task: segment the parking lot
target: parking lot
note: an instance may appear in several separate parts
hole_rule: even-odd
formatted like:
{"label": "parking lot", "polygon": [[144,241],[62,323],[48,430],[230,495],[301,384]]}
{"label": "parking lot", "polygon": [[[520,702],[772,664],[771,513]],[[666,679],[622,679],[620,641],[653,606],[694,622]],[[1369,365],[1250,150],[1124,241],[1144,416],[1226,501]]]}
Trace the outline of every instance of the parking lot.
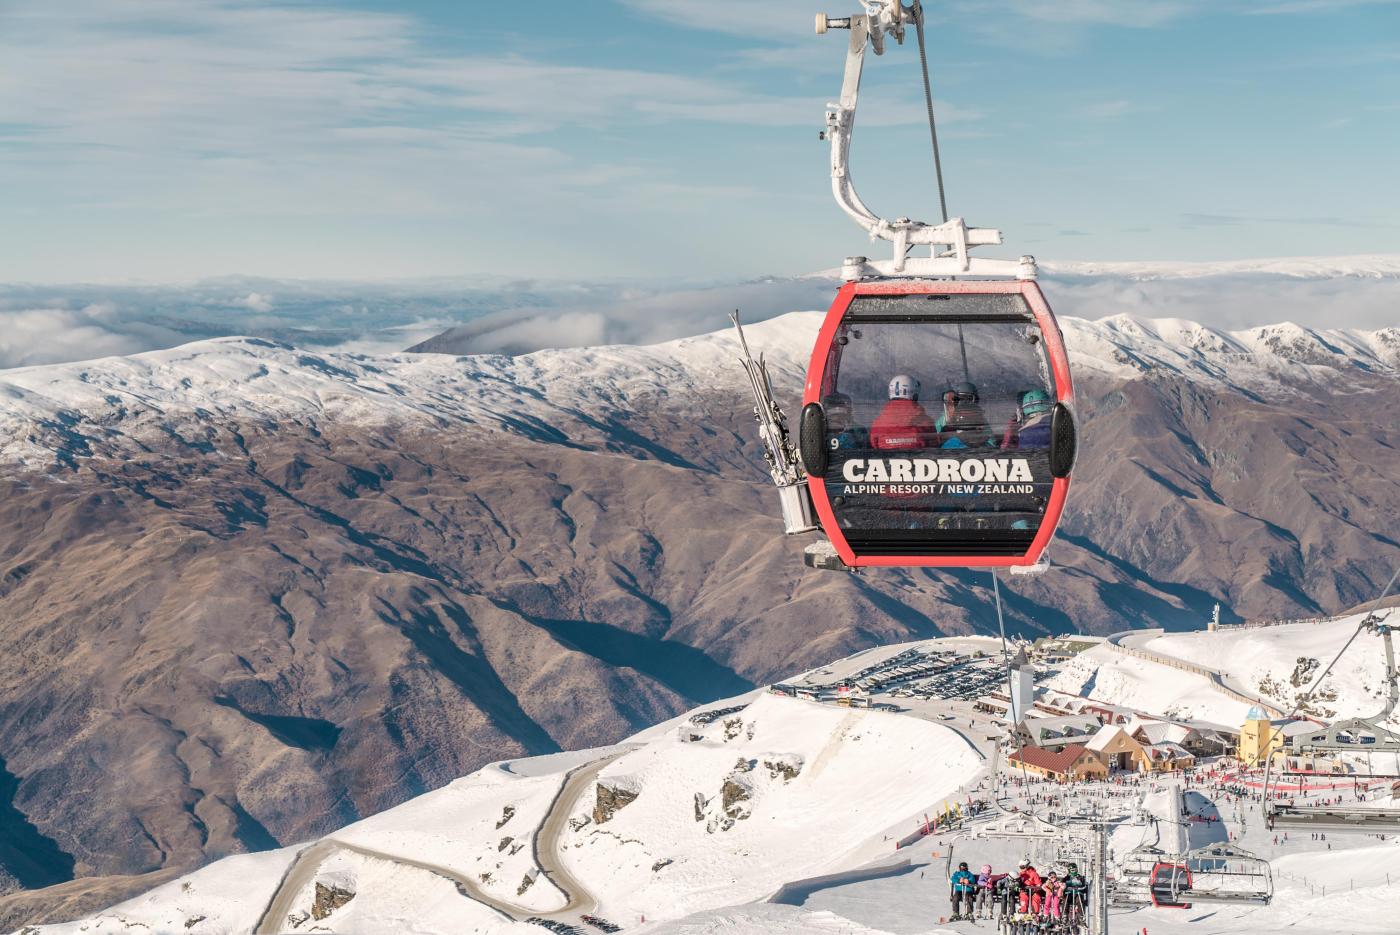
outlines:
{"label": "parking lot", "polygon": [[912,697],[926,699],[971,700],[998,689],[1005,690],[1005,673],[997,659],[988,658],[984,659],[961,659],[930,677],[899,686],[889,691],[890,697]]}

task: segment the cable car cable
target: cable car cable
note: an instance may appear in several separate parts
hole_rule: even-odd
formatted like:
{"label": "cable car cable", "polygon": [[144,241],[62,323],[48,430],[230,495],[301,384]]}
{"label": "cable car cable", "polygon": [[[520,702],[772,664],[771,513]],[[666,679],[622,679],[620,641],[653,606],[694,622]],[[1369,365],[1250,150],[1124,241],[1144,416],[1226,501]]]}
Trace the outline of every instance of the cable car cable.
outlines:
{"label": "cable car cable", "polygon": [[933,151],[942,221],[947,222],[949,218],[947,207],[939,145],[936,130],[936,124],[926,52],[923,9],[920,0],[914,0],[913,9],[930,132]]}
{"label": "cable car cable", "polygon": [[971,382],[970,372],[967,357],[966,345],[963,326],[960,322],[957,326],[961,356],[961,359],[965,382]]}

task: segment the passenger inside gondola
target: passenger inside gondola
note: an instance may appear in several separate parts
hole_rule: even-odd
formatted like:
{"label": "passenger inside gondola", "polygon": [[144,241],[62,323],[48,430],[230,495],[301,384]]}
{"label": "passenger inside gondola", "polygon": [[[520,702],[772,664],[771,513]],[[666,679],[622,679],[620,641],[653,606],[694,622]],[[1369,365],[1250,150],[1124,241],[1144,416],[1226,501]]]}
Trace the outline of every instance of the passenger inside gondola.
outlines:
{"label": "passenger inside gondola", "polygon": [[1048,448],[1050,444],[1050,430],[1053,405],[1048,393],[1042,389],[1030,389],[1019,394],[1016,409],[1003,436],[1000,447],[1007,450],[1026,448]]}
{"label": "passenger inside gondola", "polygon": [[[1040,526],[1052,482],[1048,467],[1048,415],[1053,406],[1053,385],[1041,343],[1026,338],[1035,331],[1022,321],[949,324],[895,320],[864,320],[840,331],[833,342],[832,360],[824,376],[822,401],[829,458],[826,475],[835,521],[844,529],[894,538],[911,530],[959,532],[1032,532]],[[932,386],[931,403],[925,403],[923,389]]]}
{"label": "passenger inside gondola", "polygon": [[897,374],[888,383],[888,400],[872,424],[869,433],[871,446],[879,450],[913,450],[936,446],[937,430],[934,422],[919,402],[920,382],[908,374]]}
{"label": "passenger inside gondola", "polygon": [[829,446],[832,450],[844,450],[865,449],[870,447],[870,436],[867,430],[854,423],[854,416],[851,398],[844,393],[832,393],[822,400],[830,435]]}
{"label": "passenger inside gondola", "polygon": [[974,448],[984,447],[993,443],[992,434],[975,385],[970,382],[962,382],[943,394],[943,412],[935,424],[941,440],[941,447],[945,449]]}

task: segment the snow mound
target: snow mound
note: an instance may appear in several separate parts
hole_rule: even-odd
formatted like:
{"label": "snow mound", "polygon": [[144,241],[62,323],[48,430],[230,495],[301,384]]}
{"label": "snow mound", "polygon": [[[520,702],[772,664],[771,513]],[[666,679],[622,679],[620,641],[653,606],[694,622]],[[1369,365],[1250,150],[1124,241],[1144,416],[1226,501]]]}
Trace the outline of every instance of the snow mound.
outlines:
{"label": "snow mound", "polygon": [[590,890],[605,894],[605,913],[619,919],[662,919],[765,897],[786,882],[838,869],[893,849],[884,833],[956,790],[981,769],[981,759],[958,734],[940,725],[895,714],[822,705],[769,695],[705,727],[702,740],[691,741],[678,732],[619,758],[599,775],[598,786],[607,787],[623,776],[637,797],[599,823],[594,801],[586,798],[575,807],[562,847],[567,866]]}
{"label": "snow mound", "polygon": [[248,894],[271,894],[294,859],[297,848],[284,848],[267,852],[230,856],[86,919],[64,924],[30,927],[22,930],[25,934],[37,931],[50,935],[66,935],[147,932],[189,932],[193,935],[216,932],[251,932],[261,915],[267,899]]}
{"label": "snow mound", "polygon": [[1243,722],[1250,705],[1216,690],[1206,677],[1117,652],[1105,643],[1084,651],[1064,664],[1046,686],[1050,689],[1095,700],[1128,707],[1151,714],[1200,720],[1225,725],[1236,725]]}

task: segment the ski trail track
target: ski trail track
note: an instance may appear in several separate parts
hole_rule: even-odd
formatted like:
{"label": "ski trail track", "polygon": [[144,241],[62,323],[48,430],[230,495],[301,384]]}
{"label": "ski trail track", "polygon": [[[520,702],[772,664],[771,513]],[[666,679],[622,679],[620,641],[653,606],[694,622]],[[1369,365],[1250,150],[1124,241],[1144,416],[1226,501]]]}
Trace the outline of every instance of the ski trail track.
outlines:
{"label": "ski trail track", "polygon": [[539,871],[565,896],[565,906],[553,911],[529,909],[496,898],[483,891],[475,879],[449,868],[328,838],[315,842],[298,853],[282,879],[253,931],[258,935],[272,935],[284,931],[298,895],[313,881],[321,865],[335,852],[344,851],[420,869],[450,880],[464,896],[485,905],[506,919],[517,921],[529,917],[556,918],[590,911],[596,907],[596,899],[559,861],[558,841],[565,829],[573,804],[602,769],[629,751],[631,747],[615,752],[565,773],[560,788],[545,818],[534,834],[534,854]]}

